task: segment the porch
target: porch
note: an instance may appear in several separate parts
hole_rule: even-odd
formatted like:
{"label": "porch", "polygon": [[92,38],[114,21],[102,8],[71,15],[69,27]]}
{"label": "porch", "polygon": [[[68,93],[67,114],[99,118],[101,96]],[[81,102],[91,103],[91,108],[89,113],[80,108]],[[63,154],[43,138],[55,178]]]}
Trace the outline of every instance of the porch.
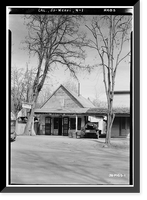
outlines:
{"label": "porch", "polygon": [[54,115],[46,114],[44,115],[40,115],[40,129],[38,133],[36,134],[45,135],[55,135],[64,136],[68,136],[68,132],[70,131],[77,132],[77,131],[82,129],[80,128],[86,124],[88,120],[88,116],[76,115]]}

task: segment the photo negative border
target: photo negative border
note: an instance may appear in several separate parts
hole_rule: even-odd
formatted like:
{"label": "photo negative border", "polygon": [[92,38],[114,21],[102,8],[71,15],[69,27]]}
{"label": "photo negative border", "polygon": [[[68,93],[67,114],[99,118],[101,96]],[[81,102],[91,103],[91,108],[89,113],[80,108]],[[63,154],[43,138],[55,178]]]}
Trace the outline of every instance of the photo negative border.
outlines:
{"label": "photo negative border", "polygon": [[[132,160],[131,168],[133,169],[130,174],[131,184],[127,186],[128,185],[115,185],[111,185],[108,187],[101,185],[95,186],[91,185],[85,186],[67,185],[59,186],[54,185],[50,186],[38,185],[10,185],[9,182],[10,169],[9,165],[10,159],[9,160],[10,150],[10,141],[9,137],[10,125],[10,94],[8,91],[10,91],[11,65],[11,38],[6,26],[6,30],[7,42],[6,41],[7,53],[7,71],[6,69],[7,74],[7,100],[6,111],[7,115],[6,126],[6,137],[3,138],[6,142],[6,147],[4,150],[6,156],[6,160],[2,162],[3,172],[5,172],[5,176],[1,177],[1,181],[3,185],[1,185],[0,191],[3,193],[139,193],[140,191],[140,122],[139,124],[140,116],[140,59],[139,55],[140,51],[140,1],[136,1],[133,3],[131,2],[132,5],[125,5],[121,7],[133,6],[133,18],[134,16],[133,40],[131,44],[134,56],[132,58],[130,62],[134,64],[134,68],[131,68],[131,86],[132,90],[131,97],[133,103],[133,107],[131,104],[133,115],[132,119],[131,127],[133,134],[132,134],[130,146],[131,146],[131,154],[136,156],[131,156]],[[20,8],[15,7],[9,12],[15,12],[24,14],[30,12],[33,14],[40,12],[37,7],[37,10],[29,7],[27,9],[25,6]],[[92,13],[96,12],[96,8],[92,7],[93,8],[87,6],[87,11]],[[82,6],[80,6],[76,14],[82,14]],[[107,6],[103,6],[103,8],[111,8],[113,7]],[[70,6],[73,13],[74,6]],[[47,8],[46,12],[50,12],[51,10]],[[60,8],[66,8],[64,6]],[[73,14],[72,12],[68,14]],[[55,6],[52,7],[55,8]]]}

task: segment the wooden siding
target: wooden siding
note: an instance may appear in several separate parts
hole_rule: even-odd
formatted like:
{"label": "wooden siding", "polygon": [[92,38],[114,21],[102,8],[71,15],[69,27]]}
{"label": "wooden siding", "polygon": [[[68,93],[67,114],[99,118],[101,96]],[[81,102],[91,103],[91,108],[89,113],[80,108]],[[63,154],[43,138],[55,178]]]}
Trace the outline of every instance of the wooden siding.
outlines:
{"label": "wooden siding", "polygon": [[75,100],[71,95],[66,92],[65,91],[62,87],[60,87],[49,100],[45,103],[43,107],[46,108],[74,108],[72,107],[76,108],[80,108],[82,107],[78,102],[77,100],[76,102],[76,98]]}
{"label": "wooden siding", "polygon": [[129,118],[127,117],[115,117],[112,128],[112,132],[111,137],[127,137],[130,132],[130,127]]}
{"label": "wooden siding", "polygon": [[17,135],[22,135],[24,132],[24,128],[25,130],[26,123],[18,123],[17,119],[16,122],[15,131]]}
{"label": "wooden siding", "polygon": [[112,126],[112,130],[111,137],[119,137],[120,135],[120,118],[116,117],[115,118]]}
{"label": "wooden siding", "polygon": [[[41,135],[45,135],[45,117],[49,116],[47,115],[41,115],[40,122],[40,130],[39,134]],[[58,129],[54,129],[54,116],[51,116],[51,135],[58,135]],[[84,116],[79,116],[77,117],[81,118],[81,127],[85,125],[85,121]],[[69,117],[69,121],[71,118],[75,118],[75,116],[70,117],[72,116],[63,116],[65,117]],[[63,117],[62,119],[62,136],[63,134]],[[70,123],[69,125],[69,131],[70,129]],[[55,116],[57,118],[60,116]],[[75,131],[74,129],[73,131]]]}

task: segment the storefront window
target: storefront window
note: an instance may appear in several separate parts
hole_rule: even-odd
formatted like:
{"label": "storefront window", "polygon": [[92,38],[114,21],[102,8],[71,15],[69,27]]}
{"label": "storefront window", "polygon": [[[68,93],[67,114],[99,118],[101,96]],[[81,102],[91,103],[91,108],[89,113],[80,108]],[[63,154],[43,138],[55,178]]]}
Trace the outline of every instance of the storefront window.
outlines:
{"label": "storefront window", "polygon": [[70,127],[71,131],[72,129],[76,129],[76,119],[75,118],[71,118],[70,121]]}
{"label": "storefront window", "polygon": [[78,130],[81,130],[81,118],[78,118]]}

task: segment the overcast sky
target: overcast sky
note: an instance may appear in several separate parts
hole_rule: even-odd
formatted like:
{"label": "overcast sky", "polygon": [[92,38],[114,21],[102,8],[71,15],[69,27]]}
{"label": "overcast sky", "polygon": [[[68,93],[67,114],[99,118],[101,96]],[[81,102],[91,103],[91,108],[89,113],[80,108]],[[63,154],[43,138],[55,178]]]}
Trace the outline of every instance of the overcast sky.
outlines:
{"label": "overcast sky", "polygon": [[[27,34],[27,30],[25,24],[24,26],[24,22],[23,15],[18,15],[10,14],[8,20],[8,27],[12,32],[12,67],[19,68],[26,68],[26,63],[28,63],[29,67],[35,67],[37,63],[37,59],[33,57],[29,57],[29,55],[27,51],[23,49],[23,43],[22,43],[25,38]],[[81,72],[77,75],[79,79],[80,82],[81,94],[85,97],[95,98],[96,94],[97,92],[97,94],[102,101],[105,97],[103,80],[102,77],[102,70],[99,66],[99,68],[97,68],[89,74],[87,73]],[[128,62],[122,62],[118,69],[116,80],[115,90],[129,90],[130,84],[130,67]],[[52,90],[54,90],[67,79],[72,78],[70,77],[70,73],[61,66],[58,66],[58,69],[55,69],[51,74],[51,81],[53,85]],[[93,62],[94,64],[99,63],[99,59],[95,51],[90,49],[91,50],[87,50],[87,58],[85,61],[86,64]],[[49,80],[46,80],[46,84],[50,84]]]}

